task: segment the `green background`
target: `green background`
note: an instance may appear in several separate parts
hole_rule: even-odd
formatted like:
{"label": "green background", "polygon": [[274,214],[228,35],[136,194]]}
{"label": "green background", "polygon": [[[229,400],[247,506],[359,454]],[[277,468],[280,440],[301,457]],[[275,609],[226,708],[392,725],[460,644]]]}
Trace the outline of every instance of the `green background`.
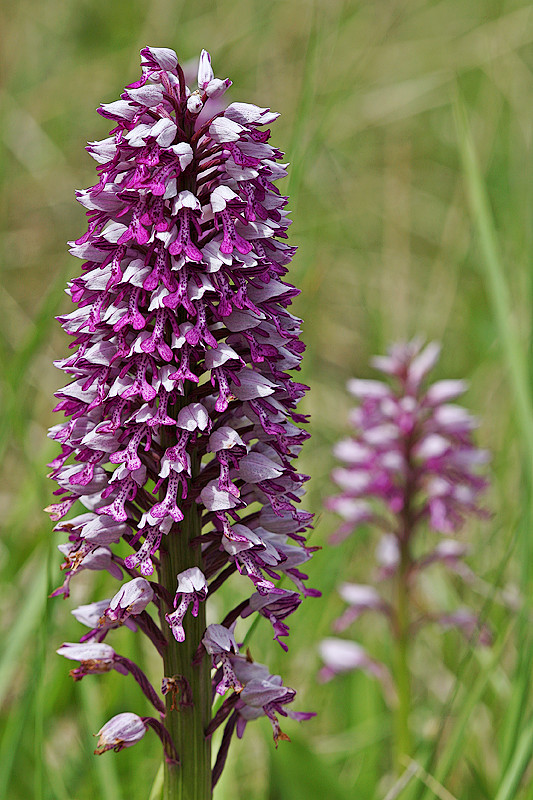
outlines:
{"label": "green background", "polygon": [[[70,609],[114,591],[105,576],[81,575],[68,602],[44,599],[60,583],[58,538],[41,509],[52,499],[45,464],[57,450],[45,437],[60,376],[50,362],[65,355],[67,342],[53,316],[69,306],[62,288],[81,266],[68,255],[65,242],[84,232],[84,216],[73,191],[95,183],[94,163],[83,149],[87,141],[106,137],[108,129],[95,107],[118,98],[124,86],[139,76],[139,49],[145,45],[174,47],[183,63],[196,57],[203,46],[211,52],[216,75],[233,79],[231,98],[280,110],[271,141],[286,152],[292,167],[282,189],[292,197],[291,243],[300,246],[290,274],[302,293],[293,306],[306,323],[303,380],[313,387],[301,410],[312,415],[311,432],[299,468],[311,474],[308,505],[318,515],[311,543],[324,546],[310,564],[311,583],[324,591],[323,600],[308,600],[291,620],[290,654],[284,655],[262,619],[249,642],[254,655],[299,691],[295,709],[318,711],[318,717],[302,725],[288,721],[283,727],[293,740],[274,749],[267,720],[248,726],[244,740],[234,742],[217,797],[279,800],[404,797],[508,798],[533,796],[529,759],[533,748],[531,688],[531,489],[533,446],[530,361],[531,334],[533,14],[530,4],[516,0],[411,0],[237,0],[174,2],[167,0],[19,0],[1,6],[1,141],[0,432],[0,631],[0,796],[15,800],[148,799],[160,762],[160,748],[151,734],[137,748],[95,759],[93,735],[111,715],[124,710],[150,713],[132,681],[115,673],[72,684],[66,663],[53,653],[58,645],[81,635]],[[363,674],[317,686],[317,644],[343,606],[334,589],[341,577],[367,582],[372,570],[374,535],[366,530],[336,549],[326,543],[337,522],[320,507],[330,492],[331,447],[345,432],[349,401],[344,386],[349,376],[371,376],[367,360],[391,341],[419,334],[444,342],[438,376],[470,380],[466,404],[482,419],[477,441],[492,451],[491,521],[469,525],[463,536],[473,545],[469,563],[478,577],[466,601],[483,611],[494,631],[493,649],[469,651],[457,634],[432,628],[422,638],[413,658],[416,691],[413,719],[419,767],[403,794],[390,778],[390,718],[376,685]],[[390,652],[385,627],[363,619],[354,632],[373,654],[387,661]],[[158,666],[137,639],[121,630],[113,641],[119,651],[139,659],[157,684]],[[463,602],[463,589],[437,573],[430,588],[437,602],[454,609]],[[213,618],[232,602],[227,591]]]}

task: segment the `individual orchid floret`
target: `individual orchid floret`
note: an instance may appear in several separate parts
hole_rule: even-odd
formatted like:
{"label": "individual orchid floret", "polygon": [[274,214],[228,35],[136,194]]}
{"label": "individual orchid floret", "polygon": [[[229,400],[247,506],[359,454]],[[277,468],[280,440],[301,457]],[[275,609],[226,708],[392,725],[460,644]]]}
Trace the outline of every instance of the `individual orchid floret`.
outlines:
{"label": "individual orchid floret", "polygon": [[152,642],[160,654],[165,650],[166,640],[161,631],[147,612],[143,611],[135,615],[135,623],[130,615],[116,621],[110,620],[106,613],[109,608],[110,600],[104,600],[81,606],[71,612],[78,621],[90,628],[89,632],[80,637],[80,642],[102,642],[111,630],[123,625],[135,632],[140,629]]}
{"label": "individual orchid floret", "polygon": [[[252,612],[268,618],[282,647],[290,630],[285,622],[305,597],[316,596],[302,567],[315,551],[304,542],[313,516],[300,507],[307,476],[297,471],[295,461],[308,435],[298,405],[308,387],[293,378],[302,360],[301,322],[289,309],[299,291],[285,279],[296,248],[286,243],[290,217],[275,181],[287,176],[282,152],[270,143],[270,125],[279,116],[268,108],[220,99],[232,82],[215,76],[208,52],[202,50],[196,75],[187,78],[174,50],[146,47],[141,52],[141,76],[124,90],[119,100],[101,105],[98,113],[111,124],[108,137],[87,145],[99,175],[94,185],[76,194],[87,215],[87,231],[71,244],[71,253],[83,261],[80,273],[69,281],[67,291],[75,307],[58,318],[71,340],[71,353],[55,363],[68,377],[68,384],[57,391],[57,410],[66,418],[49,432],[61,449],[50,465],[57,487],[55,501],[48,507],[57,531],[64,532],[65,580],[53,594],[68,597],[72,578],[84,570],[105,570],[121,583],[105,593],[111,600],[81,605],[74,616],[86,627],[79,646],[106,647],[121,625],[147,636],[163,660],[165,725],[183,764],[171,780],[189,794],[201,771],[210,769],[210,743],[204,734],[210,719],[205,699],[242,688],[231,667],[231,657],[237,653],[234,630]],[[236,587],[226,594],[239,599],[207,628],[206,608],[214,594],[229,579]],[[83,658],[79,674],[119,668],[124,662],[116,655]],[[290,590],[277,584],[286,578],[292,583]],[[188,709],[177,725],[178,708]]]}
{"label": "individual orchid floret", "polygon": [[211,58],[209,54],[206,50],[202,50],[199,61],[197,82],[199,90],[203,90],[208,98],[215,98],[227,90],[231,86],[231,82],[228,78],[223,80],[215,78],[211,63]]}
{"label": "individual orchid floret", "polygon": [[66,600],[70,595],[70,583],[73,577],[86,569],[95,571],[106,570],[115,578],[119,580],[124,576],[109,546],[98,546],[81,540],[70,544],[58,545],[58,549],[64,554],[65,560],[61,568],[65,570],[66,576],[62,585],[51,593],[51,597],[62,595]]}
{"label": "individual orchid floret", "polygon": [[207,582],[204,575],[198,567],[193,567],[184,571],[177,575],[178,584],[174,602],[175,611],[171,614],[165,615],[166,620],[170,626],[173,634],[176,641],[181,642],[185,640],[185,632],[183,626],[183,619],[188,608],[192,604],[191,612],[195,618],[198,616],[200,601],[205,601],[208,591]]}
{"label": "individual orchid floret", "polygon": [[380,662],[371,658],[365,649],[357,643],[347,640],[330,637],[323,640],[320,644],[320,654],[324,665],[319,674],[320,681],[328,681],[339,674],[360,670],[375,678],[380,682],[389,705],[394,705],[396,701],[396,694],[393,681],[389,670]]}
{"label": "individual orchid floret", "polygon": [[116,654],[112,647],[105,644],[87,644],[65,643],[57,651],[58,654],[64,656],[69,659],[81,662],[81,666],[71,671],[71,675],[75,681],[81,680],[86,674],[92,674],[105,673],[118,666],[117,671],[127,674],[127,672],[116,660]]}
{"label": "individual orchid floret", "polygon": [[233,693],[222,705],[210,724],[207,731],[209,736],[222,724],[226,722],[213,773],[213,787],[217,782],[225,763],[232,735],[235,730],[239,739],[243,736],[247,723],[262,716],[268,717],[273,729],[273,736],[276,747],[281,740],[290,741],[289,737],[281,731],[278,715],[300,721],[307,720],[315,716],[315,712],[302,712],[286,710],[285,706],[293,702],[297,692],[283,685],[280,675],[272,675],[266,666],[253,661],[250,657],[237,654],[230,657],[232,668],[241,685],[241,691]]}
{"label": "individual orchid floret", "polygon": [[125,584],[114,597],[110,600],[108,608],[104,612],[105,616],[111,621],[122,625],[131,615],[137,615],[144,611],[154,597],[153,589],[148,581],[141,577],[132,580]]}
{"label": "individual orchid floret", "polygon": [[299,720],[308,719],[316,715],[312,712],[298,712],[290,710],[285,710],[284,706],[292,702],[297,694],[293,689],[283,686],[281,677],[277,675],[265,677],[252,677],[246,683],[239,698],[243,705],[238,704],[239,719],[236,727],[237,737],[242,737],[247,722],[263,715],[268,717],[272,725],[274,742],[276,746],[280,740],[290,741],[289,737],[281,731],[277,714]]}
{"label": "individual orchid floret", "polygon": [[179,759],[170,736],[163,725],[156,719],[149,717],[140,717],[130,712],[124,712],[115,716],[104,725],[96,735],[99,736],[98,745],[94,752],[98,756],[109,750],[119,752],[123,749],[134,745],[142,739],[149,727],[155,731],[161,740],[164,748],[165,759],[168,763],[179,764]]}
{"label": "individual orchid floret", "polygon": [[124,712],[115,716],[106,723],[98,732],[99,739],[97,748],[94,752],[99,755],[109,750],[113,750],[118,753],[123,749],[134,745],[143,738],[146,732],[147,728],[146,724],[141,717],[129,712]]}
{"label": "individual orchid floret", "polygon": [[289,634],[289,626],[283,620],[294,612],[298,608],[302,601],[300,594],[296,592],[283,590],[281,594],[277,592],[273,593],[261,594],[257,592],[251,596],[249,603],[241,612],[241,616],[245,618],[255,612],[269,620],[272,625],[275,634],[274,638],[286,652],[289,649],[286,643],[282,641],[280,637],[287,637]]}
{"label": "individual orchid floret", "polygon": [[[420,339],[392,346],[387,356],[374,358],[372,364],[386,376],[385,380],[351,379],[347,388],[359,403],[349,416],[354,433],[335,447],[335,454],[343,465],[334,469],[331,477],[341,492],[327,501],[328,507],[342,518],[342,524],[332,538],[338,543],[365,525],[382,530],[376,552],[376,586],[345,582],[340,587],[340,594],[348,607],[334,625],[337,632],[346,630],[364,613],[372,611],[385,617],[397,649],[392,678],[401,697],[399,701],[403,755],[409,755],[408,707],[409,684],[408,651],[412,638],[422,625],[433,622],[445,629],[456,628],[474,642],[484,645],[491,643],[490,629],[472,611],[462,609],[450,612],[436,611],[430,595],[423,601],[424,592],[417,585],[417,604],[411,608],[411,594],[423,571],[436,564],[446,568],[456,577],[472,584],[474,576],[463,560],[469,551],[466,545],[450,538],[441,539],[429,547],[417,534],[422,530],[449,537],[459,532],[469,516],[487,517],[480,503],[480,496],[488,484],[481,471],[489,455],[474,444],[473,434],[478,422],[455,401],[467,390],[466,382],[457,380],[443,380],[428,384],[430,373],[437,363],[440,348],[435,342],[424,347]],[[321,673],[323,679],[354,669],[364,669],[380,679],[389,699],[393,696],[383,668],[356,643],[339,639],[328,639],[322,644],[321,651],[325,665]]]}
{"label": "individual orchid floret", "polygon": [[71,612],[78,621],[89,628],[89,632],[80,637],[80,642],[103,642],[109,631],[123,624],[133,631],[137,631],[137,626],[129,617],[122,622],[112,622],[105,616],[105,612],[109,607],[110,599],[103,600],[79,606]]}
{"label": "individual orchid floret", "polygon": [[152,559],[160,546],[163,535],[168,533],[172,525],[172,519],[164,520],[162,524],[157,524],[152,526],[143,524],[147,521],[141,518],[141,535],[144,535],[144,541],[137,551],[132,555],[127,556],[123,563],[130,570],[138,569],[144,577],[152,575],[154,571],[154,565]]}
{"label": "individual orchid floret", "polygon": [[346,629],[360,617],[366,611],[375,611],[389,615],[393,613],[389,603],[382,598],[378,590],[371,586],[358,584],[344,583],[339,588],[339,593],[343,600],[348,604],[348,608],[340,618],[335,622],[335,630],[340,632]]}
{"label": "individual orchid floret", "polygon": [[233,634],[226,628],[218,623],[209,625],[203,638],[202,642],[208,654],[212,656],[213,666],[216,668],[220,667],[221,678],[216,685],[215,689],[218,694],[222,695],[232,687],[237,693],[243,689],[242,685],[236,676],[233,670],[230,659],[230,654],[236,654],[238,650]]}
{"label": "individual orchid floret", "polygon": [[443,614],[435,616],[435,621],[444,629],[457,629],[461,631],[469,641],[472,640],[484,646],[491,646],[493,642],[493,637],[492,632],[487,624],[480,621],[479,617],[469,609],[460,608],[449,614]]}
{"label": "individual orchid floret", "polygon": [[116,653],[111,646],[101,643],[65,643],[56,652],[71,660],[80,661],[80,667],[70,671],[70,675],[76,682],[89,674],[103,674],[114,669],[121,674],[126,675],[130,673],[137,682],[146,696],[161,714],[165,715],[165,706],[144,673],[134,662]]}

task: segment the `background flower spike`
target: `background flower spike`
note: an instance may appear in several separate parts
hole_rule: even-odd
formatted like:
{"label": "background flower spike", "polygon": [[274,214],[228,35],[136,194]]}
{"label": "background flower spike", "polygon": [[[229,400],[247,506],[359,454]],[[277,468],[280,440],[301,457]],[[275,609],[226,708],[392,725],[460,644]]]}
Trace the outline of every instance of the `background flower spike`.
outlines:
{"label": "background flower spike", "polygon": [[473,573],[463,560],[469,548],[454,539],[446,538],[427,548],[427,531],[449,537],[459,532],[469,516],[487,517],[487,512],[480,506],[480,496],[488,484],[480,469],[488,460],[488,454],[475,446],[472,434],[478,422],[460,406],[451,402],[467,391],[465,381],[443,380],[428,385],[428,376],[437,363],[441,347],[436,342],[424,346],[421,338],[391,346],[387,356],[374,357],[372,365],[387,376],[385,380],[351,379],[347,388],[359,403],[349,416],[354,434],[337,445],[334,452],[344,465],[333,470],[332,479],[341,492],[327,500],[326,505],[344,520],[332,539],[338,543],[364,526],[376,527],[382,532],[376,548],[377,569],[372,583],[342,583],[338,591],[348,607],[334,624],[335,632],[344,632],[364,614],[381,614],[393,640],[394,657],[388,669],[356,642],[335,638],[325,639],[319,648],[324,665],[319,675],[324,682],[341,673],[360,669],[380,680],[386,700],[396,711],[394,742],[396,771],[402,771],[406,757],[413,757],[410,723],[412,680],[410,657],[413,636],[427,623],[438,624],[443,631],[454,627],[462,632],[471,644],[490,645],[491,637],[489,626],[468,609],[436,610],[430,582],[421,583],[430,565],[440,565],[458,580],[472,585]]}

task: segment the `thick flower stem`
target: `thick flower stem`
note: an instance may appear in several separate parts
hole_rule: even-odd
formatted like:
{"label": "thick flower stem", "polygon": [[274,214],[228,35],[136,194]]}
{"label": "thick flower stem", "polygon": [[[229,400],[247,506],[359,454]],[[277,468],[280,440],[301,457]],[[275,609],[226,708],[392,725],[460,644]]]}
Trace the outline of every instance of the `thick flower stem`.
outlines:
{"label": "thick flower stem", "polygon": [[[200,603],[199,615],[195,619],[189,611],[184,618],[185,641],[178,644],[168,626],[164,626],[168,631],[168,644],[164,658],[164,673],[167,678],[177,678],[182,687],[180,695],[167,694],[167,712],[165,724],[174,742],[180,758],[180,765],[165,764],[164,800],[207,800],[212,797],[211,784],[211,751],[210,740],[206,739],[205,732],[211,716],[211,684],[209,659],[206,653],[198,666],[192,663],[206,629],[205,604]],[[194,566],[203,569],[200,547],[191,547],[190,541],[200,534],[200,509],[194,502],[187,507],[183,521],[169,533],[160,552],[161,558],[160,581],[173,596],[176,588],[176,577],[179,572]],[[192,704],[187,705],[187,683],[192,693]],[[192,464],[194,474],[197,465]],[[180,706],[180,698],[186,702]]]}
{"label": "thick flower stem", "polygon": [[400,774],[405,767],[405,760],[412,755],[412,746],[409,720],[411,707],[411,677],[409,663],[410,607],[410,576],[412,564],[411,543],[414,526],[412,505],[415,482],[411,458],[412,442],[410,436],[405,442],[405,459],[407,474],[404,495],[404,503],[401,515],[401,527],[398,539],[399,551],[399,563],[396,576],[395,595],[396,628],[395,635],[395,654],[394,675],[398,697],[398,703],[396,713],[394,758],[396,774]]}

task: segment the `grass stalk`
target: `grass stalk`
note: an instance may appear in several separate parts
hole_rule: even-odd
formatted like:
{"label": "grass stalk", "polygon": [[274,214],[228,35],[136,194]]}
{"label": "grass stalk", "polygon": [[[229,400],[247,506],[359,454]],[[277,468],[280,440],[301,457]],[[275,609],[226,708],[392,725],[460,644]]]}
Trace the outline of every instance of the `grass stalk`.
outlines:
{"label": "grass stalk", "polygon": [[533,753],[533,718],[530,718],[523,729],[514,752],[513,757],[501,780],[495,800],[512,800],[518,796],[517,793],[521,779],[531,760]]}
{"label": "grass stalk", "polygon": [[[529,487],[533,486],[533,407],[527,359],[527,347],[518,334],[510,293],[499,251],[493,218],[485,185],[481,173],[470,128],[463,103],[458,95],[454,106],[459,145],[473,220],[477,229],[482,256],[481,265],[485,275],[488,294],[510,380],[522,445],[525,456],[525,466]],[[528,560],[523,566],[529,577],[530,549],[529,542],[530,536],[529,531],[523,536],[524,550]]]}
{"label": "grass stalk", "polygon": [[396,617],[397,629],[395,639],[395,653],[394,674],[398,700],[395,716],[395,750],[394,754],[396,775],[403,771],[405,759],[411,756],[412,744],[409,720],[411,707],[411,680],[409,664],[409,589],[408,585],[409,557],[408,541],[404,540],[401,550],[401,559],[396,582]]}

